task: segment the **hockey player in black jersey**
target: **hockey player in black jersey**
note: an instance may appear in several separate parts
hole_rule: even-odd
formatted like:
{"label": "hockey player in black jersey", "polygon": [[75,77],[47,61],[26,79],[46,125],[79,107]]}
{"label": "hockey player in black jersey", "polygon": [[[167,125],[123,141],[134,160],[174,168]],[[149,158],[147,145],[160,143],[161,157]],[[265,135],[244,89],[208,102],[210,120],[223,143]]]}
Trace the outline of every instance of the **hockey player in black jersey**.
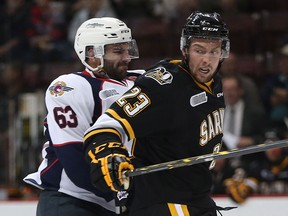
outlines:
{"label": "hockey player in black jersey", "polygon": [[[216,152],[221,149],[223,128],[224,102],[221,82],[217,72],[223,61],[229,54],[229,47],[228,29],[218,13],[208,13],[194,12],[187,19],[182,31],[181,40],[182,61],[174,60],[162,60],[137,79],[133,87],[115,102],[104,114],[100,116],[96,123],[86,131],[84,139],[86,158],[91,167],[91,177],[95,187],[104,191],[108,190],[117,191],[129,188],[132,182],[135,195],[130,211],[130,215],[141,216],[185,215],[198,216],[216,216],[216,205],[210,195],[212,180],[210,171],[216,162],[210,162],[138,176],[131,179],[124,177],[123,172],[139,167]],[[128,140],[134,140],[132,147],[123,145]]]}

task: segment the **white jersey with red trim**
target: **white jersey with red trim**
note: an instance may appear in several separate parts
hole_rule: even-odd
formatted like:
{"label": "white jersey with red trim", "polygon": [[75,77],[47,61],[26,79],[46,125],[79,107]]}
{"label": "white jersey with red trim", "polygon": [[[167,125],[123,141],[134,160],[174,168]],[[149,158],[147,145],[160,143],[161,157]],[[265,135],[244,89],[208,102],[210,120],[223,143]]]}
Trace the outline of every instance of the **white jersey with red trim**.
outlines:
{"label": "white jersey with red trim", "polygon": [[92,185],[90,181],[90,168],[85,160],[82,148],[83,144],[83,134],[111,104],[130,88],[133,86],[134,82],[126,79],[121,82],[115,80],[96,78],[91,71],[86,70],[84,71],[60,76],[51,83],[46,91],[45,100],[46,107],[48,112],[44,126],[45,135],[48,140],[43,147],[42,154],[43,160],[39,167],[37,172],[27,175],[24,179],[25,182],[41,189],[53,190],[61,192],[77,198],[99,204],[109,210],[114,211],[115,207],[112,194],[99,192]]}

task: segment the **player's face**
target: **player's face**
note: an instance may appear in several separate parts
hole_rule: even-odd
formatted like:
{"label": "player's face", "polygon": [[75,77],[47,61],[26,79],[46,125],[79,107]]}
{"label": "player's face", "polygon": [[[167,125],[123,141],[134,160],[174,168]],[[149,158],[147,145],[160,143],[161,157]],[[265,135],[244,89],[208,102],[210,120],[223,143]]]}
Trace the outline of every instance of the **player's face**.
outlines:
{"label": "player's face", "polygon": [[210,40],[199,38],[193,38],[191,42],[191,44],[188,50],[189,62],[189,66],[191,73],[196,80],[201,83],[209,82],[212,78],[217,69],[219,62],[221,58],[221,40]]}
{"label": "player's face", "polygon": [[105,46],[104,65],[104,69],[110,78],[121,81],[121,80],[125,78],[127,73],[129,63],[131,59],[129,55],[129,45],[126,43],[123,43],[119,44],[115,44],[107,45]]}

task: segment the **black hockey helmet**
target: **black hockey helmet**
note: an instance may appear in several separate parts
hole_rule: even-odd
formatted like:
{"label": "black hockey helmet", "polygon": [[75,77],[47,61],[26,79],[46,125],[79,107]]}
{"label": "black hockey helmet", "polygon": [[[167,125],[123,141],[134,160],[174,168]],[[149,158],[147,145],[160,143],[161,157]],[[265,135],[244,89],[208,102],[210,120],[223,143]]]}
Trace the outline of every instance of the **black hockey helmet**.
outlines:
{"label": "black hockey helmet", "polygon": [[182,50],[189,47],[191,39],[193,38],[216,39],[222,40],[222,58],[228,58],[230,49],[229,32],[225,24],[222,20],[221,16],[217,13],[204,13],[197,11],[194,12],[187,18],[186,23],[182,29],[180,44],[180,49]]}

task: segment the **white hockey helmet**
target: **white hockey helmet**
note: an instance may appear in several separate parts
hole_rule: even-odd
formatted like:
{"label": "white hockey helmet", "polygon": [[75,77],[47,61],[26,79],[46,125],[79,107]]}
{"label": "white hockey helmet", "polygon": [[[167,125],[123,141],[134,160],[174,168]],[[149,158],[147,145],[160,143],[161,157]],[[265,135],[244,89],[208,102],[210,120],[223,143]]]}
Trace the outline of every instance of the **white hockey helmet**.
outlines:
{"label": "white hockey helmet", "polygon": [[[116,18],[108,17],[104,17],[100,18],[93,18],[88,20],[81,24],[76,33],[74,44],[74,48],[83,65],[85,65],[89,70],[95,71],[104,67],[104,61],[103,57],[105,53],[104,50],[105,45],[110,44],[125,43],[125,42],[129,43],[129,58],[139,58],[139,54],[136,42],[131,35],[131,31],[124,22]],[[100,59],[101,63],[97,68],[93,68],[84,60],[88,57],[87,52],[88,46],[89,48],[93,47],[94,51],[94,56]]]}

